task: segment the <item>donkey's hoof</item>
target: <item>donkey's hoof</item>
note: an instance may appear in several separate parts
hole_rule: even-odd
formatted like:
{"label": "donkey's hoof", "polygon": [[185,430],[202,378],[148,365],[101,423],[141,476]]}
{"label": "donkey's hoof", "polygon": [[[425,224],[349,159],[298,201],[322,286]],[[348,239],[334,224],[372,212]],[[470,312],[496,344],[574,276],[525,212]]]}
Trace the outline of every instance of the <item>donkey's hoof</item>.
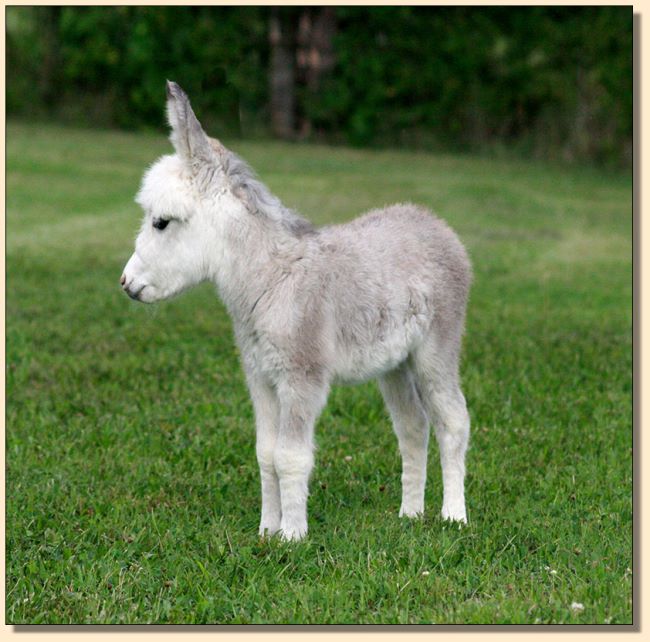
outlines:
{"label": "donkey's hoof", "polygon": [[286,542],[295,541],[293,542],[303,540],[307,533],[307,528],[306,524],[302,525],[283,526],[280,530],[280,535],[283,541],[288,541]]}
{"label": "donkey's hoof", "polygon": [[442,519],[448,521],[457,523],[460,525],[466,525],[467,521],[466,512],[464,508],[460,509],[451,509],[444,507],[441,512]]}
{"label": "donkey's hoof", "polygon": [[280,527],[276,525],[264,525],[260,525],[258,533],[261,538],[270,538],[276,534],[280,531]]}
{"label": "donkey's hoof", "polygon": [[423,508],[409,508],[401,507],[399,513],[399,518],[405,517],[411,519],[418,519],[423,517],[424,513]]}

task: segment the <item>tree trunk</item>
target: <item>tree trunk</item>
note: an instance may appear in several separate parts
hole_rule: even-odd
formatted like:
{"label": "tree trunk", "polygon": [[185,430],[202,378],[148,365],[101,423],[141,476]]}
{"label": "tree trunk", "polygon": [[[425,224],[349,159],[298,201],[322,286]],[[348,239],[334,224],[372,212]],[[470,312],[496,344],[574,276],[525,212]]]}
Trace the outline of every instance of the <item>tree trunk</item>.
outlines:
{"label": "tree trunk", "polygon": [[335,8],[331,6],[320,7],[314,17],[312,25],[308,61],[307,86],[310,91],[318,91],[322,77],[333,68],[335,60],[334,58],[333,41],[336,26],[335,19]]}
{"label": "tree trunk", "polygon": [[271,48],[270,73],[270,95],[271,125],[273,133],[281,138],[288,139],[293,137],[295,128],[295,84],[293,32],[290,16],[275,6],[271,12],[269,24],[269,37]]}
{"label": "tree trunk", "polygon": [[[299,19],[297,38],[297,59],[299,75],[299,83],[307,88],[308,93],[317,94],[320,89],[323,77],[334,67],[335,60],[333,45],[333,40],[336,29],[336,21],[335,8],[330,6],[324,7],[305,7]],[[308,115],[302,112],[300,119],[300,137],[306,137],[311,133],[312,125]]]}
{"label": "tree trunk", "polygon": [[50,114],[54,111],[56,101],[60,98],[61,87],[59,81],[59,71],[60,57],[58,31],[61,12],[62,7],[56,6],[38,7],[41,14],[41,25],[43,32],[43,38],[44,48],[40,72],[39,87],[43,103]]}

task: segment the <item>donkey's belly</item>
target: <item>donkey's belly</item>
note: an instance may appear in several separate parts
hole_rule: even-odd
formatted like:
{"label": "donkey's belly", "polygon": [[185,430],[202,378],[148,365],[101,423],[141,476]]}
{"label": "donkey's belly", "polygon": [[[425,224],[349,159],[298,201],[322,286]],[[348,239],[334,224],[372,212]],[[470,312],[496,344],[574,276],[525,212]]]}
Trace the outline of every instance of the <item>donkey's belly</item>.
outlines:
{"label": "donkey's belly", "polygon": [[336,359],[333,369],[335,379],[343,383],[357,383],[375,378],[393,369],[406,360],[411,351],[419,344],[423,336],[423,326],[414,319],[413,323],[402,328],[388,335],[367,343],[351,342],[342,342],[337,346]]}
{"label": "donkey's belly", "polygon": [[384,373],[394,369],[408,357],[408,350],[403,352],[386,355],[386,358],[363,359],[352,360],[348,359],[346,363],[342,364],[336,369],[334,378],[336,383],[351,384],[356,384],[376,378]]}

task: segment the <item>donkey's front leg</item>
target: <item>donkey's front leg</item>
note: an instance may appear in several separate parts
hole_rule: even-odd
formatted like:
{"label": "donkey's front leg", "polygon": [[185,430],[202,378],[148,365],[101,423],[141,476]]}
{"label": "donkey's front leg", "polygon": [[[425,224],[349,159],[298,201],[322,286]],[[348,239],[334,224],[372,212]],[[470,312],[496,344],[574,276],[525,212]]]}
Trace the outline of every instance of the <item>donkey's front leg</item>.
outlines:
{"label": "donkey's front leg", "polygon": [[260,470],[262,501],[261,518],[259,529],[260,536],[271,535],[280,530],[281,516],[281,505],[279,480],[275,469],[274,456],[279,426],[279,406],[275,389],[265,381],[250,373],[248,373],[248,383],[255,412],[256,422],[256,453]]}
{"label": "donkey's front leg", "polygon": [[307,509],[308,483],[314,460],[313,454],[314,446],[314,424],[326,400],[327,394],[327,386],[304,382],[279,388],[280,418],[280,427],[274,454],[275,468],[279,478],[282,512],[280,532],[284,540],[299,540],[307,534]]}

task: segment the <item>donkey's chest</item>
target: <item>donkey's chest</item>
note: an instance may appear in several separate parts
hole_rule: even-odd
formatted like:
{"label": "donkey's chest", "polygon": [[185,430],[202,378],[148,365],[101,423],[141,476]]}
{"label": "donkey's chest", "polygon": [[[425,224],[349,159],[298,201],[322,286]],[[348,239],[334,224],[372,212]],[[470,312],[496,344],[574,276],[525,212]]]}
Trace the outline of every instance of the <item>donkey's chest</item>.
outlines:
{"label": "donkey's chest", "polygon": [[293,360],[292,356],[291,343],[287,337],[275,335],[252,328],[241,328],[237,333],[238,342],[242,357],[247,366],[259,374],[272,381],[277,381],[281,375],[291,369]]}

